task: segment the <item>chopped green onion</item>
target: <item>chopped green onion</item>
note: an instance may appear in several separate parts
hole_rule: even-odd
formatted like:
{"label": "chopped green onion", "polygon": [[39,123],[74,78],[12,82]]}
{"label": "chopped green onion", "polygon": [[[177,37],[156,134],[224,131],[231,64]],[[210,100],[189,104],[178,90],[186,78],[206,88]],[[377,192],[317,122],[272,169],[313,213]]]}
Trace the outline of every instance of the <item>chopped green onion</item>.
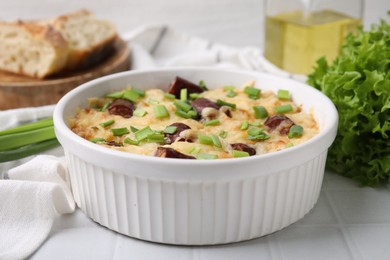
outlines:
{"label": "chopped green onion", "polygon": [[100,108],[101,113],[102,112],[105,112],[109,106],[110,104],[110,102],[105,102],[107,103],[104,103],[103,107]]}
{"label": "chopped green onion", "polygon": [[177,130],[177,127],[175,126],[168,126],[164,129],[164,133],[170,134],[174,134]]}
{"label": "chopped green onion", "polygon": [[187,119],[191,118],[191,115],[187,114],[185,111],[181,110],[176,110],[175,113],[177,116]]}
{"label": "chopped green onion", "polygon": [[187,112],[188,115],[193,118],[197,116],[197,112],[195,110],[191,110]]}
{"label": "chopped green onion", "polygon": [[220,124],[220,120],[218,119],[214,119],[212,120],[207,121],[203,124],[206,126],[211,126],[218,125]]}
{"label": "chopped green onion", "polygon": [[141,108],[138,108],[134,110],[133,115],[137,116],[138,117],[144,117],[147,113],[147,111]]}
{"label": "chopped green onion", "polygon": [[132,126],[130,126],[130,130],[134,133],[138,131],[139,131],[139,129]]}
{"label": "chopped green onion", "polygon": [[268,115],[268,113],[264,106],[254,106],[253,108],[256,120],[257,119],[262,119],[267,117]]}
{"label": "chopped green onion", "polygon": [[169,117],[169,113],[165,106],[163,105],[157,105],[155,106],[154,107],[154,113],[156,118],[162,118]]}
{"label": "chopped green onion", "polygon": [[91,139],[88,140],[94,143],[105,142],[107,141],[103,138],[93,138]]}
{"label": "chopped green onion", "polygon": [[237,93],[233,91],[229,91],[226,95],[228,97],[232,98],[236,96],[237,94]]}
{"label": "chopped green onion", "polygon": [[138,94],[139,96],[144,97],[145,95],[145,91],[140,89],[134,88],[132,88],[132,91]]}
{"label": "chopped green onion", "polygon": [[229,133],[223,130],[221,132],[220,130],[219,136],[224,139],[225,138],[226,138],[228,134]]}
{"label": "chopped green onion", "polygon": [[117,92],[113,92],[106,95],[107,98],[111,98],[118,99],[123,97],[124,92],[123,91],[119,91]]}
{"label": "chopped green onion", "polygon": [[209,154],[199,153],[196,157],[197,159],[202,160],[217,159],[218,157],[218,155],[213,154]]}
{"label": "chopped green onion", "polygon": [[222,88],[226,91],[234,91],[235,90],[235,86],[225,86]]}
{"label": "chopped green onion", "polygon": [[213,145],[214,144],[212,138],[209,136],[204,135],[200,135],[198,136],[199,142],[200,144],[211,145]]}
{"label": "chopped green onion", "polygon": [[176,110],[175,113],[176,115],[184,118],[187,119],[191,118],[191,115],[190,115],[184,111],[182,110]]}
{"label": "chopped green onion", "polygon": [[137,145],[140,143],[138,141],[134,140],[131,139],[127,137],[127,138],[124,139],[124,143],[126,143],[132,145]]}
{"label": "chopped green onion", "polygon": [[293,106],[292,108],[291,104],[285,104],[287,105],[282,105],[275,107],[274,108],[275,112],[280,113],[285,113],[293,111]]}
{"label": "chopped green onion", "polygon": [[286,146],[286,148],[289,148],[294,146],[294,144],[292,143],[287,143]]}
{"label": "chopped green onion", "polygon": [[214,134],[211,134],[210,137],[211,138],[213,143],[215,147],[222,148],[222,145],[218,136]]}
{"label": "chopped green onion", "polygon": [[199,135],[198,138],[200,144],[210,145],[214,145],[215,147],[222,148],[222,145],[220,140],[218,136],[214,134],[209,135],[211,136],[201,135]]}
{"label": "chopped green onion", "polygon": [[265,133],[261,133],[261,134],[254,136],[248,136],[247,139],[250,140],[265,140],[270,138],[270,136],[269,136]]}
{"label": "chopped green onion", "polygon": [[184,88],[180,90],[180,100],[182,101],[186,101],[188,98],[188,89],[186,88]]}
{"label": "chopped green onion", "polygon": [[249,123],[247,121],[243,121],[245,122],[242,122],[240,128],[241,130],[245,130],[249,127]]}
{"label": "chopped green onion", "polygon": [[233,157],[237,158],[244,157],[248,157],[249,155],[249,153],[244,151],[234,150],[232,152]]}
{"label": "chopped green onion", "polygon": [[103,127],[106,127],[111,125],[115,123],[115,120],[111,119],[112,120],[109,120],[105,122],[100,123],[99,125]]}
{"label": "chopped green onion", "polygon": [[165,98],[173,100],[176,99],[175,95],[168,93],[164,93],[164,96]]}
{"label": "chopped green onion", "polygon": [[199,86],[205,91],[209,90],[208,89],[206,85],[204,80],[200,80],[199,82]]}
{"label": "chopped green onion", "polygon": [[290,129],[288,134],[288,138],[301,137],[303,133],[303,127],[299,125],[293,125]]}
{"label": "chopped green onion", "polygon": [[253,127],[251,127],[247,132],[249,136],[246,138],[249,140],[264,140],[270,138],[266,133],[265,133],[263,128]]}
{"label": "chopped green onion", "polygon": [[198,93],[190,93],[189,97],[191,97],[189,98],[193,100],[199,98],[201,95]]}
{"label": "chopped green onion", "polygon": [[148,102],[149,104],[156,105],[160,104],[161,103],[157,100],[153,99],[149,99]]}
{"label": "chopped green onion", "polygon": [[223,106],[227,106],[232,108],[233,109],[237,108],[236,107],[236,104],[231,103],[218,99],[216,103],[218,104],[216,105]]}
{"label": "chopped green onion", "polygon": [[157,133],[153,133],[153,134],[148,135],[147,140],[149,142],[155,142],[160,143],[164,142],[164,134]]}
{"label": "chopped green onion", "polygon": [[260,96],[260,91],[261,93],[260,89],[248,86],[246,88],[245,86],[244,93],[246,93],[247,94],[249,98],[257,100]]}
{"label": "chopped green onion", "polygon": [[191,110],[192,108],[192,106],[183,101],[181,101],[177,100],[172,103],[179,109],[185,111],[183,112],[187,112]]}
{"label": "chopped green onion", "polygon": [[278,89],[277,95],[279,99],[289,100],[290,98],[290,94],[288,90],[286,90],[280,89],[279,91]]}
{"label": "chopped green onion", "polygon": [[129,130],[126,128],[112,128],[111,131],[112,132],[114,136],[121,136],[129,133]]}
{"label": "chopped green onion", "polygon": [[148,126],[144,128],[139,130],[136,132],[135,133],[135,137],[137,141],[140,141],[145,139],[149,137],[147,136],[154,134],[154,131]]}
{"label": "chopped green onion", "polygon": [[127,89],[124,91],[123,98],[131,101],[135,103],[136,102],[137,102],[140,96],[139,94],[132,89]]}
{"label": "chopped green onion", "polygon": [[263,124],[260,122],[249,122],[249,125],[252,126],[260,126]]}
{"label": "chopped green onion", "polygon": [[255,136],[260,134],[264,132],[264,130],[265,129],[256,127],[252,127],[247,131],[248,135]]}
{"label": "chopped green onion", "polygon": [[192,154],[198,154],[201,150],[201,148],[199,147],[193,146],[189,149],[189,153]]}

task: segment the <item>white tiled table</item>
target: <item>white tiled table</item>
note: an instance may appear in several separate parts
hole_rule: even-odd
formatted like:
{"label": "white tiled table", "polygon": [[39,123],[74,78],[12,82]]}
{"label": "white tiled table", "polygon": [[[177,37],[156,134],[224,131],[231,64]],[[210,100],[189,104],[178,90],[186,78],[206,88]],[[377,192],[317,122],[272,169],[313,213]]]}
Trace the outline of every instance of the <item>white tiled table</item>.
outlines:
{"label": "white tiled table", "polygon": [[246,260],[257,259],[325,259],[373,259],[377,260],[390,259],[390,185],[373,189],[368,187],[362,188],[351,180],[330,172],[326,172],[320,197],[313,210],[298,222],[280,231],[264,237],[244,242],[224,245],[193,247],[164,245],[133,239],[109,230],[95,223],[78,210],[74,214],[58,217],[47,240],[31,258],[35,260],[46,259],[137,259],[196,260],[200,259],[227,260],[242,259]]}

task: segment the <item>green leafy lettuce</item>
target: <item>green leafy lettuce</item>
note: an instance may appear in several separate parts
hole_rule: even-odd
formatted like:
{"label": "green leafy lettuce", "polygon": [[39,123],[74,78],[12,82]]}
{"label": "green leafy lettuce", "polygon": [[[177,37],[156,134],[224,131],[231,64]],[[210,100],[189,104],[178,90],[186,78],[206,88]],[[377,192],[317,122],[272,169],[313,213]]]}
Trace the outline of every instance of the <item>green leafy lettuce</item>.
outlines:
{"label": "green leafy lettuce", "polygon": [[356,34],[347,36],[341,54],[329,65],[324,57],[318,60],[313,72],[308,76],[308,83],[320,90],[332,100],[338,109],[339,117],[338,134],[328,153],[327,167],[337,172],[357,180],[363,185],[375,186],[380,183],[390,182],[390,25],[383,20],[379,24],[373,25],[370,31],[364,31],[361,27]]}

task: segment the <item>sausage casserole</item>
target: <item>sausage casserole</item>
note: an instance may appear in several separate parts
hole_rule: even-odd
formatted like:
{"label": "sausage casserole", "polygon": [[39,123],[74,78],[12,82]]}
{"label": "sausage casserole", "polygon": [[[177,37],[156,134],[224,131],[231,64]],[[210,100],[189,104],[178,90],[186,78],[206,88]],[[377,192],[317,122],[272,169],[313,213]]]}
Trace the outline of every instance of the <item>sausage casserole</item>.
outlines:
{"label": "sausage casserole", "polygon": [[292,94],[282,89],[275,93],[254,87],[254,82],[249,83],[242,87],[226,86],[208,90],[204,82],[195,84],[177,76],[169,87],[167,93],[160,89],[150,89],[145,91],[129,87],[117,92],[109,93],[104,97],[94,97],[89,100],[89,107],[80,109],[74,118],[69,119],[72,131],[82,137],[95,143],[113,149],[138,154],[170,158],[193,159],[217,159],[252,156],[278,151],[299,144],[308,140],[319,133],[319,128],[312,114],[303,112],[301,108],[293,102]]}

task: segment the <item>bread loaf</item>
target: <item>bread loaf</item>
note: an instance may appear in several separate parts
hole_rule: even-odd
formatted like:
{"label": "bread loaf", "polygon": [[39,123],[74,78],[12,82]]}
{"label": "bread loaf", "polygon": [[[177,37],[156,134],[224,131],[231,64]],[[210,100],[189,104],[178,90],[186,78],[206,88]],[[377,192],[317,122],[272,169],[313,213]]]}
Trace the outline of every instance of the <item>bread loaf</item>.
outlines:
{"label": "bread loaf", "polygon": [[49,25],[40,25],[36,23],[19,22],[14,23],[0,22],[0,69],[3,70],[32,77],[42,78],[59,71],[65,67],[68,59],[68,44],[63,37],[62,34]]}
{"label": "bread loaf", "polygon": [[87,67],[100,61],[108,56],[112,52],[115,41],[117,37],[117,33],[115,28],[109,21],[97,19],[94,14],[86,10],[80,10],[80,11],[60,16],[52,21],[51,25],[61,33],[68,43],[69,47],[69,54],[66,69],[70,69],[70,70]]}
{"label": "bread loaf", "polygon": [[117,37],[117,33],[115,27],[107,21],[98,19],[90,12],[86,10],[76,12],[44,20],[24,22],[20,21],[14,23],[0,22],[0,70],[2,70],[38,78],[44,78],[56,73],[58,73],[68,70],[82,69],[98,63],[108,56],[112,52]]}

